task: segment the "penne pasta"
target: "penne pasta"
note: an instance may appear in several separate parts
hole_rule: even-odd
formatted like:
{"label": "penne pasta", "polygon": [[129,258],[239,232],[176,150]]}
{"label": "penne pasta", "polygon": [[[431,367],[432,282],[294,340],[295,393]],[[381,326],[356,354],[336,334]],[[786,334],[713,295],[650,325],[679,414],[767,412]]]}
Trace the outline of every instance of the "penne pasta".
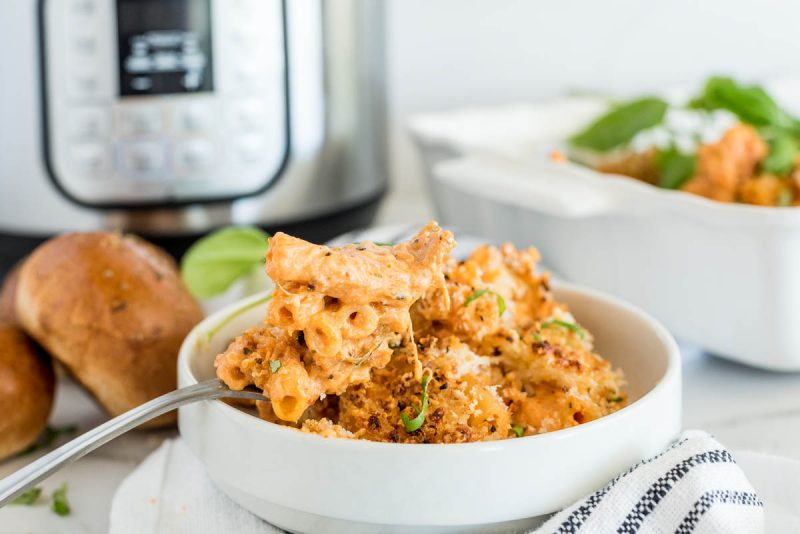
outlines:
{"label": "penne pasta", "polygon": [[539,256],[535,249],[519,250],[511,245],[478,247],[467,260],[457,261],[449,256],[454,244],[453,236],[431,222],[408,242],[386,247],[367,242],[336,248],[315,245],[280,233],[271,239],[265,267],[276,286],[264,323],[236,338],[216,360],[218,376],[235,390],[253,385],[264,390],[271,402],[256,404],[263,419],[329,437],[412,443],[452,443],[500,439],[555,430],[587,422],[620,409],[626,403],[623,375],[593,351],[593,338],[550,293],[549,275],[535,272]]}

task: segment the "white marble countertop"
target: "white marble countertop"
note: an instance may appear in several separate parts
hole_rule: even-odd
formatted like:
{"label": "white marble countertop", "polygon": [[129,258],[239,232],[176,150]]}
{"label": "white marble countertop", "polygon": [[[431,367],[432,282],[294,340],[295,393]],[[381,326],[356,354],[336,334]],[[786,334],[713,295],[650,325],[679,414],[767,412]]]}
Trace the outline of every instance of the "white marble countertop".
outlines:
{"label": "white marble countertop", "polygon": [[[783,374],[754,369],[711,356],[691,347],[683,347],[684,407],[684,427],[708,430],[732,450],[751,450],[800,459],[800,374]],[[71,516],[62,518],[50,513],[47,507],[10,507],[0,510],[0,534],[68,532],[73,533],[107,533],[108,513],[115,489],[128,473],[166,438],[176,435],[174,430],[151,432],[133,432],[110,443],[55,475],[44,484],[46,494],[66,480],[69,484],[69,496],[73,511]],[[105,416],[92,399],[71,380],[60,377],[55,408],[51,421],[54,426],[77,424],[82,432],[105,420]],[[379,218],[380,223],[427,219],[431,209],[413,185],[402,184],[390,196]],[[0,464],[0,477],[7,475],[36,456],[12,460]]]}

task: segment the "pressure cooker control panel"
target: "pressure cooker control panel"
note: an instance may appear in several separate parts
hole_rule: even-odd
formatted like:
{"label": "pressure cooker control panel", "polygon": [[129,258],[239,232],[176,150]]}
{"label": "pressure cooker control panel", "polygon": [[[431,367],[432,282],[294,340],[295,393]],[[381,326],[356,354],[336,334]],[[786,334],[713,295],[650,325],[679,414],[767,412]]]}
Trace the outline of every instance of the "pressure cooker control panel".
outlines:
{"label": "pressure cooker control panel", "polygon": [[236,198],[263,190],[279,175],[288,154],[288,116],[284,8],[282,0],[41,0],[47,163],[52,177],[63,192],[78,202],[99,206],[168,204],[192,201]]}

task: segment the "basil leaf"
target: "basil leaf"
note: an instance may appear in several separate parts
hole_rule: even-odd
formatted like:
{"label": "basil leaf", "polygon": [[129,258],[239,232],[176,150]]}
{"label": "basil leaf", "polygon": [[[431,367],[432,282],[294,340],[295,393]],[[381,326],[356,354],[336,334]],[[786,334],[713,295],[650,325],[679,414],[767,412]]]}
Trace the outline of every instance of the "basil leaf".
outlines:
{"label": "basil leaf", "polygon": [[52,496],[52,505],[51,510],[56,514],[63,517],[70,515],[71,509],[66,495],[67,489],[67,483],[65,482],[57,489],[56,489]]}
{"label": "basil leaf", "polygon": [[701,95],[690,103],[690,107],[709,110],[723,109],[732,112],[743,122],[756,126],[771,126],[781,128],[797,130],[797,121],[779,107],[775,101],[761,87],[753,85],[749,86],[742,85],[727,77],[712,77],[707,82]]}
{"label": "basil leaf", "polygon": [[761,163],[761,169],[766,172],[782,176],[786,175],[794,168],[796,158],[800,149],[796,140],[790,134],[778,134],[768,141],[770,149],[768,155]]}
{"label": "basil leaf", "polygon": [[410,419],[406,413],[401,412],[401,418],[407,432],[411,433],[419,429],[425,421],[425,415],[429,404],[428,387],[430,378],[430,374],[425,374],[422,380],[422,384],[421,407],[411,406],[417,412],[417,416],[413,419]]}
{"label": "basil leaf", "polygon": [[689,180],[695,171],[697,157],[693,154],[685,154],[681,152],[674,146],[667,149],[658,151],[655,161],[656,167],[660,170],[658,185],[663,188],[670,189],[678,189]]}
{"label": "basil leaf", "polygon": [[262,264],[268,247],[268,235],[254,227],[232,227],[217,231],[197,241],[185,254],[181,263],[181,276],[192,294],[199,299],[211,298],[225,292],[232,284],[240,278],[251,273],[256,266]]}
{"label": "basil leaf", "polygon": [[586,129],[570,138],[570,143],[575,146],[602,152],[611,150],[629,142],[641,131],[657,125],[663,121],[668,107],[667,103],[660,99],[651,97],[645,97],[616,107],[590,125]]}
{"label": "basil leaf", "polygon": [[491,290],[485,289],[480,289],[482,290],[477,290],[467,297],[463,305],[465,307],[469,305],[473,301],[485,294],[489,294],[495,296],[498,308],[498,312],[501,317],[506,309],[506,304],[504,298],[499,294]]}
{"label": "basil leaf", "polygon": [[34,487],[27,490],[8,503],[11,505],[32,506],[37,502],[42,491],[42,487]]}
{"label": "basil leaf", "polygon": [[518,437],[522,437],[524,433],[524,428],[520,425],[513,425],[511,428],[512,432]]}

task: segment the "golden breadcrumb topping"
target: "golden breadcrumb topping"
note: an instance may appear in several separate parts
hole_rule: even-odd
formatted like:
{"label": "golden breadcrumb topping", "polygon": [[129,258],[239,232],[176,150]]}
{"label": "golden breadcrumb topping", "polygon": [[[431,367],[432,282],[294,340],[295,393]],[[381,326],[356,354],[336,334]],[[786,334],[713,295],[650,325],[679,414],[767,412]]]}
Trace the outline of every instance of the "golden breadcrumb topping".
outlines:
{"label": "golden breadcrumb topping", "polygon": [[264,390],[271,402],[257,402],[260,416],[267,420],[325,436],[408,443],[454,443],[501,439],[556,430],[576,425],[610,414],[626,404],[623,375],[593,351],[592,337],[551,293],[548,274],[535,272],[539,256],[535,249],[519,250],[510,244],[479,247],[463,262],[448,256],[455,243],[451,234],[431,223],[409,242],[388,247],[366,242],[338,248],[321,247],[280,233],[272,238],[265,268],[277,286],[264,323],[243,333],[216,359],[218,374],[233,390],[253,385]]}

